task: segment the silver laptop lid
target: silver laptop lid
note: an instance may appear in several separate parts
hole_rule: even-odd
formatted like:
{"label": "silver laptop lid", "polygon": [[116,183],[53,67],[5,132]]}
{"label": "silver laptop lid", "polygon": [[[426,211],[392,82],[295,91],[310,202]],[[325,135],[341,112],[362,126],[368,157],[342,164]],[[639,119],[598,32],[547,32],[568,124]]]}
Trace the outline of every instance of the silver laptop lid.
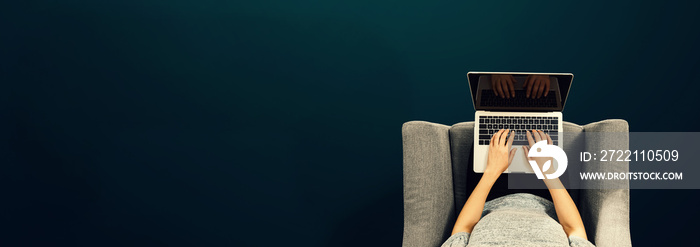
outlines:
{"label": "silver laptop lid", "polygon": [[519,72],[468,72],[467,77],[475,110],[502,111],[529,111],[540,112],[563,111],[569,91],[571,87],[573,79],[573,73],[541,73]]}

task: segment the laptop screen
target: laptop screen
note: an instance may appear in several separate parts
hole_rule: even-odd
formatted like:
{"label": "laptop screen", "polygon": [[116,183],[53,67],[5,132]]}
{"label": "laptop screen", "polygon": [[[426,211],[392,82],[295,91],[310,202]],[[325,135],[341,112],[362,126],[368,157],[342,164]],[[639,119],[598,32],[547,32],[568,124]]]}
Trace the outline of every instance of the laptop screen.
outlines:
{"label": "laptop screen", "polygon": [[475,110],[504,111],[562,111],[564,107],[573,79],[573,74],[569,73],[538,73],[516,72],[468,72],[467,77]]}

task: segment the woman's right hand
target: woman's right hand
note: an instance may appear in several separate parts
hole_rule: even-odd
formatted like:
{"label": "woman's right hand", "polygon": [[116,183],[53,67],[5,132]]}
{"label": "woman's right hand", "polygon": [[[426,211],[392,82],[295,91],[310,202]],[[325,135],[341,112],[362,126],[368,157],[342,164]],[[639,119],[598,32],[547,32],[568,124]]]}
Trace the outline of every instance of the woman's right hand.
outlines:
{"label": "woman's right hand", "polygon": [[[526,135],[529,145],[523,145],[522,147],[524,151],[525,158],[528,160],[535,160],[543,174],[547,173],[543,168],[542,170],[544,164],[549,160],[551,165],[553,161],[552,157],[538,157],[532,158],[527,156],[531,147],[536,143],[543,140],[547,140],[547,144],[552,145],[553,143],[551,137],[540,130],[533,130],[531,131],[526,131]],[[553,167],[551,166],[548,169]]]}
{"label": "woman's right hand", "polygon": [[530,75],[528,77],[523,85],[524,88],[526,88],[526,98],[539,98],[543,96],[547,96],[551,87],[551,81],[549,75]]}

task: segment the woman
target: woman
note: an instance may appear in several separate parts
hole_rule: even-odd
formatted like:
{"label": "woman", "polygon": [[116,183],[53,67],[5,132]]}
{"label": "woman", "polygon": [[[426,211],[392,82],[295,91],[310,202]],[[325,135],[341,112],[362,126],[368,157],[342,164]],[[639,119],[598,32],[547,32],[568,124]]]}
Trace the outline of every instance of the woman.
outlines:
{"label": "woman", "polygon": [[[531,194],[521,193],[504,196],[485,203],[487,197],[493,185],[497,179],[509,166],[515,154],[515,148],[511,149],[514,133],[507,130],[501,130],[492,136],[488,154],[487,166],[481,179],[472,192],[457,219],[452,232],[452,236],[442,245],[443,247],[484,246],[594,246],[587,239],[586,232],[576,205],[559,179],[545,179],[544,181],[551,195],[552,201]],[[530,147],[541,140],[546,140],[552,145],[552,139],[541,131],[527,132],[527,137]],[[537,163],[541,166],[549,158],[537,158]],[[523,146],[526,155],[529,151],[529,146]]]}

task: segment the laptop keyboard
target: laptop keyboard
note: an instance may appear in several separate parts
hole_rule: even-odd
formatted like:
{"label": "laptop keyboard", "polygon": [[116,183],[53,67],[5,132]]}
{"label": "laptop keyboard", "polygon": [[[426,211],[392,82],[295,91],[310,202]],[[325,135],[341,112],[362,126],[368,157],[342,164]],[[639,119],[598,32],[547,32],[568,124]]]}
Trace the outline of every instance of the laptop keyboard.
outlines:
{"label": "laptop keyboard", "polygon": [[526,98],[526,90],[515,90],[515,98],[503,98],[495,95],[493,90],[483,90],[481,96],[480,106],[499,107],[557,107],[556,97],[554,92],[550,92],[547,96],[542,95],[539,99]]}
{"label": "laptop keyboard", "polygon": [[515,135],[513,145],[529,145],[526,135],[526,131],[534,130],[542,130],[544,133],[549,134],[552,139],[554,145],[558,145],[558,117],[545,117],[523,116],[480,116],[478,121],[479,125],[479,145],[488,145],[492,136],[501,129],[510,129],[511,131],[515,131]]}

